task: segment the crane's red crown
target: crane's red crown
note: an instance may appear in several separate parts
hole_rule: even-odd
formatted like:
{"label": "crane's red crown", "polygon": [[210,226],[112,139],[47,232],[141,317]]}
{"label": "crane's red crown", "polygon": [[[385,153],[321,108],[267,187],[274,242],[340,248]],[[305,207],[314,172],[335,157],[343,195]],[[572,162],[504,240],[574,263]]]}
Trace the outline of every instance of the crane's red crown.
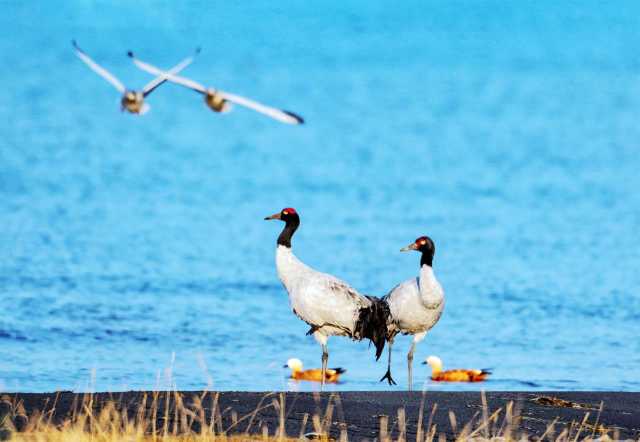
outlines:
{"label": "crane's red crown", "polygon": [[295,209],[293,208],[285,208],[282,210],[282,214],[284,215],[295,214],[297,213]]}

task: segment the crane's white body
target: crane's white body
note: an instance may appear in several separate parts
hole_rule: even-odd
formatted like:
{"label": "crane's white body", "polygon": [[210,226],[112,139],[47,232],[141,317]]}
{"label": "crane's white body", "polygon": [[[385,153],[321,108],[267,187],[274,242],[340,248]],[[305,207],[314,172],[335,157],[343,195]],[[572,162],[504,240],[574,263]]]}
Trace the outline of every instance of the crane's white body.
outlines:
{"label": "crane's white body", "polygon": [[444,291],[436,278],[432,267],[426,264],[421,266],[419,277],[406,280],[394,288],[385,298],[390,308],[392,321],[389,329],[398,333],[414,335],[414,342],[419,342],[433,326],[437,323],[441,316],[444,308]]}
{"label": "crane's white body", "polygon": [[288,246],[278,245],[276,251],[276,265],[279,278],[288,292],[291,308],[296,315],[315,329],[314,336],[320,344],[325,345],[329,336],[336,335],[353,337],[360,309],[370,305],[371,301],[343,281],[331,275],[316,271],[299,260]]}

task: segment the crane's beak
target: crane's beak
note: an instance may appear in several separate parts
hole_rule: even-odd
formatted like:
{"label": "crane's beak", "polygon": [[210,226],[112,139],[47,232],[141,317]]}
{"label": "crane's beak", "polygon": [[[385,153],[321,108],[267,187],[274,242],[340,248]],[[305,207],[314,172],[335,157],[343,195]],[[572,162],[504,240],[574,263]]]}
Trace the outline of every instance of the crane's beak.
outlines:
{"label": "crane's beak", "polygon": [[279,219],[277,220],[281,219],[281,212],[274,214],[270,216],[264,218],[264,220],[268,220]]}
{"label": "crane's beak", "polygon": [[412,243],[407,246],[400,249],[401,252],[404,252],[413,250],[417,250],[418,248],[418,247],[415,242],[413,243]]}

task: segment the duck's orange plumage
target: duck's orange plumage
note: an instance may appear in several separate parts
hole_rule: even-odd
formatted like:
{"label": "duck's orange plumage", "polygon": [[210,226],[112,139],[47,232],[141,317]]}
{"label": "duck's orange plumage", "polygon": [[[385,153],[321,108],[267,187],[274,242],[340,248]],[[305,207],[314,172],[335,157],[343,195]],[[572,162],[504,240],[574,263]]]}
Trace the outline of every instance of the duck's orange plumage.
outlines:
{"label": "duck's orange plumage", "polygon": [[431,365],[432,371],[431,379],[434,381],[443,382],[480,382],[486,380],[490,372],[489,370],[467,369],[454,369],[443,371],[442,368],[442,362],[437,356],[431,356],[426,359],[425,364]]}
{"label": "duck's orange plumage", "polygon": [[[302,362],[297,359],[290,359],[285,366],[292,369],[290,379],[310,381],[321,382],[322,378],[322,369],[311,369],[303,370]],[[342,368],[328,368],[325,373],[325,383],[337,383],[341,374],[343,374],[346,370]]]}
{"label": "duck's orange plumage", "polygon": [[[292,379],[301,380],[321,382],[321,369],[310,369],[306,370],[297,372],[292,372],[291,377]],[[325,375],[325,383],[334,383],[338,382],[340,375],[346,371],[341,368],[336,368],[334,369],[327,369]]]}
{"label": "duck's orange plumage", "polygon": [[490,372],[484,370],[466,369],[451,369],[453,370],[448,370],[432,375],[431,379],[435,381],[446,382],[477,382],[484,381]]}

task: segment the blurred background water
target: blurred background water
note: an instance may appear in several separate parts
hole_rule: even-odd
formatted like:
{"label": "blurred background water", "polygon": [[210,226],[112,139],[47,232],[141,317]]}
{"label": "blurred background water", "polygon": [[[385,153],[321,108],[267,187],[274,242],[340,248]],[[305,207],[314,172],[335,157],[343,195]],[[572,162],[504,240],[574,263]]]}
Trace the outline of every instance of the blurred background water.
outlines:
{"label": "blurred background water", "polygon": [[[400,6],[368,2],[169,2],[101,3],[76,0],[67,2],[3,2],[0,17],[0,82],[0,391],[112,390],[178,387],[184,389],[258,390],[318,388],[288,383],[282,364],[294,355],[310,366],[320,366],[320,349],[291,311],[275,272],[274,249],[281,224],[263,222],[263,217],[290,205],[300,212],[303,225],[294,239],[294,252],[309,265],[341,277],[365,293],[383,295],[398,282],[417,275],[419,256],[397,251],[420,235],[429,234],[438,246],[434,266],[448,298],[443,318],[417,349],[415,376],[421,385],[429,371],[417,363],[434,353],[449,367],[492,367],[495,375],[485,385],[431,385],[425,388],[640,390],[640,153],[640,2],[405,2]],[[201,44],[203,53],[183,74],[208,84],[301,113],[308,123],[301,127],[285,126],[240,108],[224,116],[208,111],[198,94],[167,84],[149,97],[151,112],[141,118],[119,112],[118,93],[75,58],[70,43],[71,38],[133,88],[149,80],[124,55],[129,48],[151,62],[168,68]],[[348,368],[339,390],[389,389],[378,381],[386,369],[365,344],[334,337],[330,342],[330,365]],[[394,349],[394,377],[405,387],[408,338],[399,338]]]}

